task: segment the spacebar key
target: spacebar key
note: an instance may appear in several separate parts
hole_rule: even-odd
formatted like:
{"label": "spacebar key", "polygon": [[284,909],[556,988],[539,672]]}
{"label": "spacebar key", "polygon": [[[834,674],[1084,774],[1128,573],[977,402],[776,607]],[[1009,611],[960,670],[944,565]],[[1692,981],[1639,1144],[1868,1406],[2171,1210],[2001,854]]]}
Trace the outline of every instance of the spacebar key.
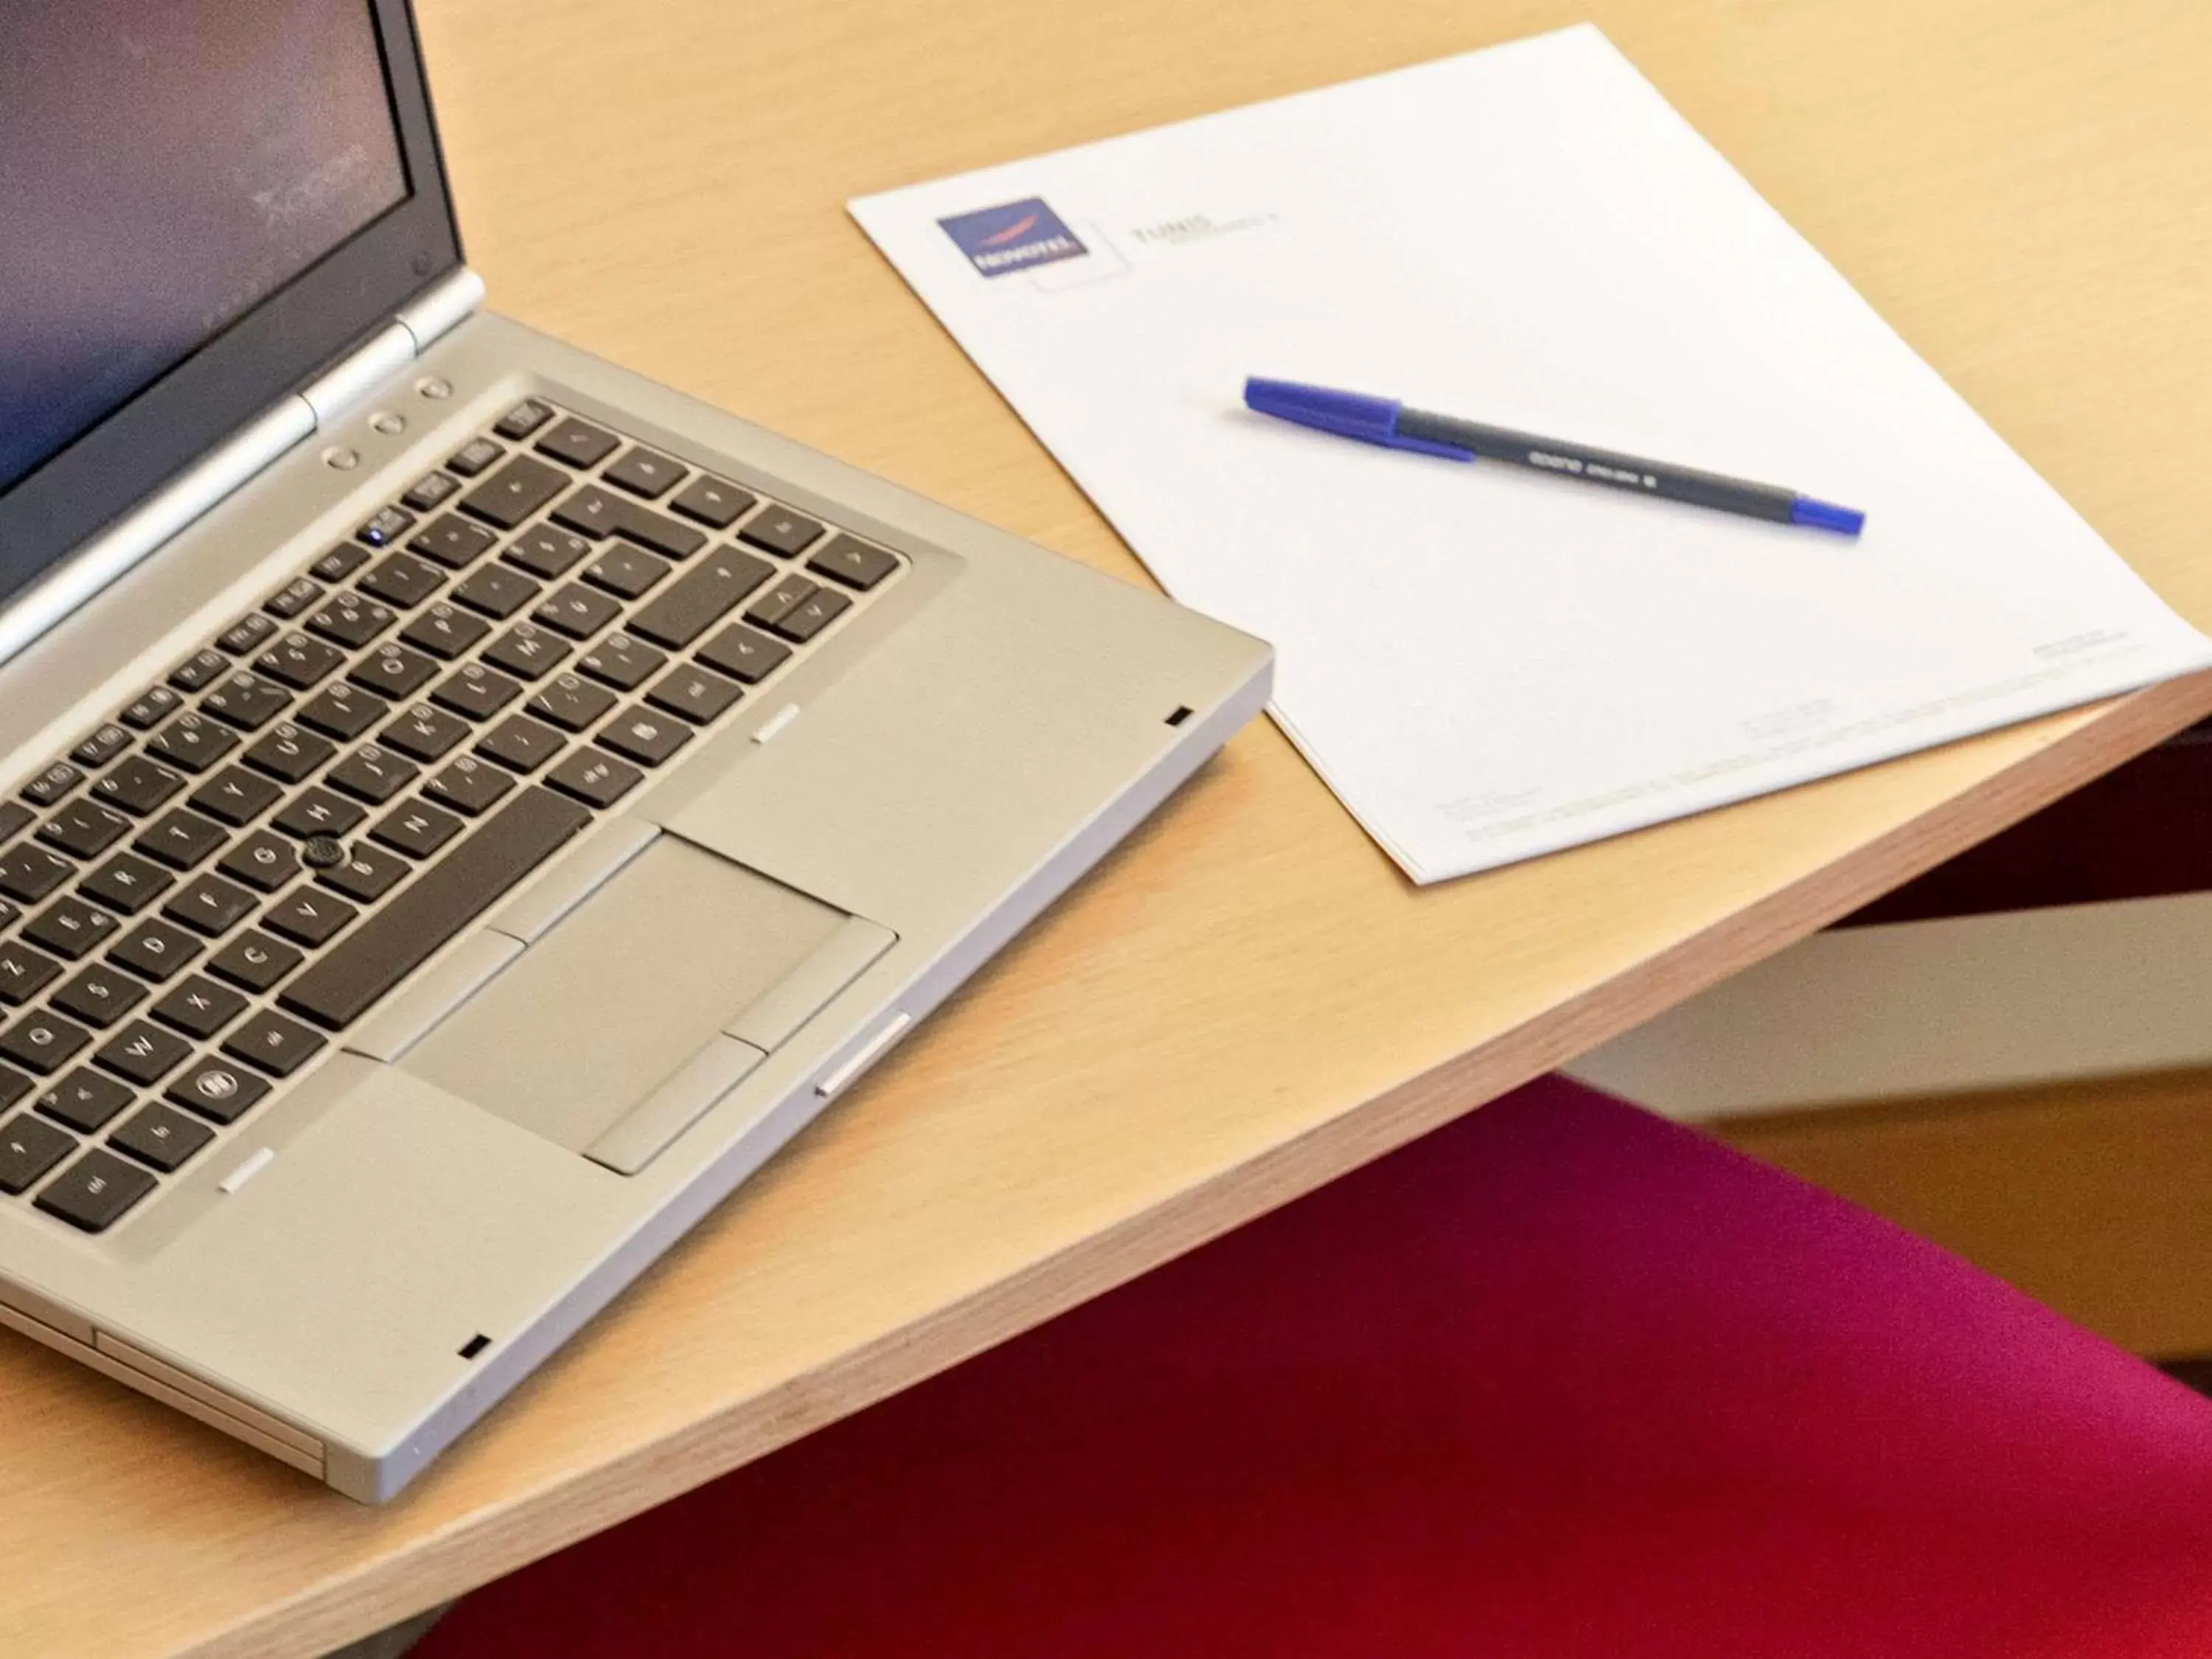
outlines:
{"label": "spacebar key", "polygon": [[356,1018],[592,821],[590,811],[543,787],[532,786],[434,864],[392,902],[316,963],[279,995],[282,1006],[326,1028],[338,1030]]}

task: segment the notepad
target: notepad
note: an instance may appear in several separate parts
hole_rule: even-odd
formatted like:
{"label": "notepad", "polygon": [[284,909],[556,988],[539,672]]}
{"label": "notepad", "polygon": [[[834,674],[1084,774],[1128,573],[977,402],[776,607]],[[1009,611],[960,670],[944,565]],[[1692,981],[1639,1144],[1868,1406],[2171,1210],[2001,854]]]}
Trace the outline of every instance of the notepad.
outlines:
{"label": "notepad", "polygon": [[[1701,811],[2127,690],[2212,662],[2212,644],[2174,614],[1662,97],[1595,27],[1583,27],[853,202],[855,218],[1173,596],[1279,647],[1275,720],[1368,830],[1417,881],[1450,878]],[[1361,445],[1267,420],[1239,406],[1248,374],[1350,387],[1477,420],[1778,484],[1865,510],[1857,540],[1614,494],[1497,465],[1462,465]]]}

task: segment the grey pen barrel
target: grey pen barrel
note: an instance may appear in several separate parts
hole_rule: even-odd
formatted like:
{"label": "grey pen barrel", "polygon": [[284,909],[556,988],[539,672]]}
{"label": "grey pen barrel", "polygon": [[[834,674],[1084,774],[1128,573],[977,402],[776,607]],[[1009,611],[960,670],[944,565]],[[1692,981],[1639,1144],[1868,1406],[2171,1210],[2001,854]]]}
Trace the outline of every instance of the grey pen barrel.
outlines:
{"label": "grey pen barrel", "polygon": [[1798,494],[1792,490],[1403,407],[1395,419],[1395,431],[1403,437],[1470,452],[1480,459],[1500,461],[1631,492],[1783,523],[1792,522]]}

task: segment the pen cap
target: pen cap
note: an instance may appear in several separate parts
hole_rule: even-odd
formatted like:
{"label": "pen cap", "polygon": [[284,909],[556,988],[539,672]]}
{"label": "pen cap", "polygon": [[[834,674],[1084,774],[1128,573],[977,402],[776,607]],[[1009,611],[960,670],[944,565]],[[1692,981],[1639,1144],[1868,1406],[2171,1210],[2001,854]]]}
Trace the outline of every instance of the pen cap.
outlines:
{"label": "pen cap", "polygon": [[1389,446],[1395,438],[1395,425],[1401,405],[1399,401],[1283,380],[1249,377],[1244,384],[1244,402],[1253,410],[1344,436]]}

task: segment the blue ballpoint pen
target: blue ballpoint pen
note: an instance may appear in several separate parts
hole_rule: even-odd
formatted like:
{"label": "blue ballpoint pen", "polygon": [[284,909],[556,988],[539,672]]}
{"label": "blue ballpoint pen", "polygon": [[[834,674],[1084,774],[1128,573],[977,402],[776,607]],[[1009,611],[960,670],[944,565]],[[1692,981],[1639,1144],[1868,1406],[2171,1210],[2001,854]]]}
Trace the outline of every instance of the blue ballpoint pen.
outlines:
{"label": "blue ballpoint pen", "polygon": [[1397,401],[1289,381],[1253,378],[1245,382],[1244,402],[1257,412],[1362,441],[1462,461],[1489,459],[1606,487],[1772,521],[1810,526],[1856,537],[1864,526],[1863,513],[1775,487],[1406,408]]}

